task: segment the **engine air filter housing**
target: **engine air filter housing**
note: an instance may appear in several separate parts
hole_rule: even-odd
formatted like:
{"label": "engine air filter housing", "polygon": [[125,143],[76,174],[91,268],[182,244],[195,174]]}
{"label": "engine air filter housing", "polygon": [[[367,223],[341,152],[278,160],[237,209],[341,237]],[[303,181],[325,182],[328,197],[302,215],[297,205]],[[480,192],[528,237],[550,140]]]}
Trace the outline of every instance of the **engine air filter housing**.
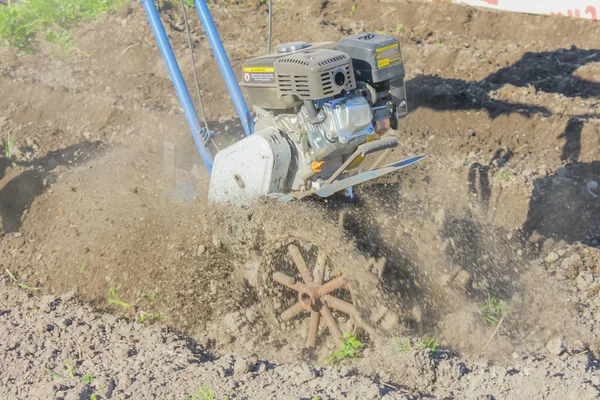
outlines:
{"label": "engine air filter housing", "polygon": [[278,94],[280,97],[294,95],[304,100],[317,100],[337,95],[356,88],[351,56],[340,51],[322,48],[310,48],[277,59],[273,64],[276,77]]}

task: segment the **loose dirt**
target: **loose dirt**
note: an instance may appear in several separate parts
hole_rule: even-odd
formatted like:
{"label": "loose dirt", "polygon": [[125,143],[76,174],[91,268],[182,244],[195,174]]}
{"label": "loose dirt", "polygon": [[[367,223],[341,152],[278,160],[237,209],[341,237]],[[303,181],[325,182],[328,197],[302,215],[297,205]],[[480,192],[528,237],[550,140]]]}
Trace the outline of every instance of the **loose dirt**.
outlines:
{"label": "loose dirt", "polygon": [[[133,2],[77,30],[74,53],[44,44],[32,56],[1,48],[0,131],[16,134],[18,150],[12,161],[0,156],[0,264],[21,282],[39,288],[44,297],[23,298],[22,289],[6,289],[5,335],[14,335],[15,343],[35,343],[38,319],[93,313],[128,331],[170,336],[155,326],[146,327],[85,308],[68,298],[59,307],[61,316],[32,311],[72,290],[87,307],[134,320],[142,315],[165,316],[153,323],[182,333],[213,361],[184,364],[185,385],[170,384],[183,396],[204,377],[219,394],[262,399],[282,392],[255,392],[252,385],[277,379],[270,370],[249,373],[247,382],[217,371],[238,360],[269,360],[290,375],[313,377],[289,389],[289,397],[312,397],[305,384],[324,397],[338,398],[346,382],[359,381],[346,392],[354,397],[381,396],[484,398],[596,398],[600,385],[597,368],[599,328],[595,314],[600,305],[599,259],[600,50],[594,49],[600,26],[590,21],[496,12],[463,6],[399,1],[352,7],[352,1],[295,2],[275,2],[275,42],[335,40],[367,29],[399,36],[405,58],[410,112],[396,133],[401,145],[389,155],[389,161],[416,154],[430,155],[420,165],[358,188],[354,204],[340,197],[285,206],[264,200],[242,210],[206,204],[207,180],[141,6]],[[336,347],[326,330],[320,331],[318,352],[309,358],[302,351],[308,318],[299,318],[286,325],[275,321],[290,299],[274,300],[269,274],[285,245],[299,242],[306,253],[327,252],[332,271],[341,270],[355,284],[354,297],[361,321],[339,319],[367,345],[361,356],[340,370],[321,370],[319,366]],[[236,72],[246,58],[266,53],[266,6],[216,4],[212,10]],[[221,148],[242,135],[209,46],[196,19],[192,17],[192,33],[207,111]],[[70,357],[92,369],[98,364],[71,350],[32,368],[38,397],[61,391],[88,398],[101,385],[59,383],[45,373]],[[186,79],[193,75],[178,8],[165,8],[162,14]],[[173,199],[175,183],[167,177],[169,149],[175,147],[175,164],[195,186],[195,199]],[[90,330],[103,344],[102,357],[113,357],[135,371],[152,369],[111,353],[109,332]],[[13,379],[15,371],[0,370],[6,392],[23,399],[35,395]],[[443,350],[414,350],[402,344],[411,338],[415,343],[434,336]],[[122,377],[114,398],[135,397],[130,377]],[[503,313],[490,323],[484,305],[494,300],[502,301]],[[0,347],[6,360],[23,360],[13,344]],[[151,384],[135,387],[143,397],[163,393]],[[150,348],[153,365],[174,363]],[[9,331],[19,312],[27,318],[16,333]],[[109,380],[119,370],[105,367],[95,374]],[[176,357],[192,360],[195,353],[182,347]],[[166,370],[156,382],[172,381]],[[298,370],[278,364],[304,363]],[[328,373],[327,384],[316,383]]]}

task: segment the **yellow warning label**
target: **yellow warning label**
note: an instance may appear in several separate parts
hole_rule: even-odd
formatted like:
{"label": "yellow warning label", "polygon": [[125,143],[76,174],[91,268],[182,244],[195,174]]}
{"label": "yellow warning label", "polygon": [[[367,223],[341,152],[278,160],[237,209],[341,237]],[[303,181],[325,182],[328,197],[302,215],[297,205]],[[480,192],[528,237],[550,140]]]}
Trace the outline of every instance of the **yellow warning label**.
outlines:
{"label": "yellow warning label", "polygon": [[378,60],[378,68],[381,68],[386,67],[390,65],[390,59],[388,58],[384,58],[386,59]]}
{"label": "yellow warning label", "polygon": [[244,67],[243,71],[246,72],[262,73],[269,72],[274,72],[274,68],[272,67]]}

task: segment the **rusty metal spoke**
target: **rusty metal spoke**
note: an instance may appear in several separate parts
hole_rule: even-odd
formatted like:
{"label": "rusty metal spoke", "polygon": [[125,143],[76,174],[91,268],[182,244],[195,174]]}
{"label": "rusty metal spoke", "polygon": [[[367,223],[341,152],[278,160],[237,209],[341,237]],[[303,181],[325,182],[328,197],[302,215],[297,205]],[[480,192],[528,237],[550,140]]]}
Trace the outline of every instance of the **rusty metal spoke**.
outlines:
{"label": "rusty metal spoke", "polygon": [[315,276],[315,283],[318,285],[322,285],[323,283],[325,271],[326,263],[326,256],[323,251],[320,251],[317,257],[314,274]]}
{"label": "rusty metal spoke", "polygon": [[324,296],[333,291],[346,285],[346,281],[345,280],[342,276],[340,276],[328,282],[321,286],[319,290],[319,294],[320,296]]}
{"label": "rusty metal spoke", "polygon": [[288,248],[289,254],[291,255],[292,259],[304,281],[307,284],[312,283],[313,279],[311,274],[309,270],[306,265],[305,261],[298,247],[294,245],[290,245]]}
{"label": "rusty metal spoke", "polygon": [[311,311],[311,317],[309,323],[307,339],[306,343],[307,347],[312,347],[313,349],[316,345],[320,316],[319,312],[315,311]]}
{"label": "rusty metal spoke", "polygon": [[286,322],[290,320],[302,311],[304,310],[304,308],[301,303],[298,302],[293,305],[284,311],[281,315],[282,320]]}
{"label": "rusty metal spoke", "polygon": [[298,292],[302,291],[304,287],[303,283],[298,282],[293,278],[286,275],[280,272],[275,272],[273,275],[273,279],[274,281],[283,285],[289,288]]}
{"label": "rusty metal spoke", "polygon": [[342,333],[337,324],[329,308],[324,304],[323,304],[320,311],[328,327],[330,332],[335,339],[339,343],[342,336]]}
{"label": "rusty metal spoke", "polygon": [[329,307],[330,307],[351,316],[356,314],[356,309],[352,304],[340,299],[330,295],[326,295],[323,299]]}

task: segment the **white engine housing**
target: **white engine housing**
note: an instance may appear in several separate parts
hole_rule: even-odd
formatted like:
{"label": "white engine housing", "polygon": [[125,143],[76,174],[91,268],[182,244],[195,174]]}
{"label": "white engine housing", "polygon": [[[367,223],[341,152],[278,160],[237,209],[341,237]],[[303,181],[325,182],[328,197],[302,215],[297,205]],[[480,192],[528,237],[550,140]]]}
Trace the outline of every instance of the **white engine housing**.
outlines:
{"label": "white engine housing", "polygon": [[227,203],[238,206],[248,204],[251,200],[273,193],[281,193],[285,191],[292,154],[290,145],[286,139],[277,129],[269,127],[255,133],[218,152],[215,157],[212,172],[208,197],[210,201],[221,203]]}

